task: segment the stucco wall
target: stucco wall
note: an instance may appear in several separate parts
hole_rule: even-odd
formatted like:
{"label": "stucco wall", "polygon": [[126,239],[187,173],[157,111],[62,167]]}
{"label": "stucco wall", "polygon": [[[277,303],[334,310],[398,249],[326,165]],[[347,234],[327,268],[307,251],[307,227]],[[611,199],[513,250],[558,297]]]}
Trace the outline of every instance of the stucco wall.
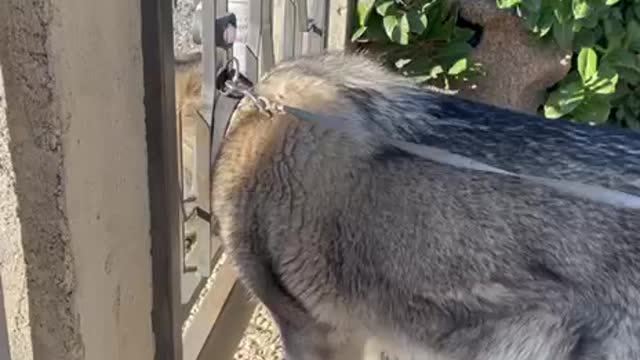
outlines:
{"label": "stucco wall", "polygon": [[[15,174],[9,149],[10,136],[7,121],[7,108],[3,73],[4,67],[0,60],[0,273],[5,321],[7,327],[6,331],[12,335],[7,339],[13,352],[21,354],[21,359],[32,359],[31,352],[31,334],[29,322],[28,303],[26,295],[26,281],[24,255],[21,241],[20,224],[17,217],[18,203],[15,191]],[[1,16],[6,8],[6,3],[0,1],[0,34],[6,34],[6,24]],[[0,37],[0,59],[4,60],[6,53],[1,45],[4,39]],[[0,320],[0,326],[4,325]]]}
{"label": "stucco wall", "polygon": [[0,270],[9,325],[12,360],[41,359],[141,360],[154,358],[151,325],[151,270],[142,66],[139,2],[126,0],[0,0],[0,56],[6,95],[6,118],[0,117]]}

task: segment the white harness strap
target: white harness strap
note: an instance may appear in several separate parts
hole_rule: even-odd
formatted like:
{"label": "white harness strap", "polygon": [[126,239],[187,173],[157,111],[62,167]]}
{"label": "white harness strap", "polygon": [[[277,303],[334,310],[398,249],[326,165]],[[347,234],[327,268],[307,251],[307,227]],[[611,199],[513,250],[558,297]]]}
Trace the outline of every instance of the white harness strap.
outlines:
{"label": "white harness strap", "polygon": [[[518,177],[553,188],[560,191],[587,199],[619,207],[635,209],[640,209],[640,197],[627,193],[598,186],[569,181],[518,174],[506,171],[466,157],[449,152],[445,150],[429,146],[390,139],[379,138],[380,140],[413,154],[436,162],[462,168],[496,173],[504,175]],[[313,122],[356,137],[362,137],[362,134],[358,134],[345,125],[346,121],[326,114],[314,113],[294,107],[286,106],[275,106],[291,114],[302,120]],[[640,187],[640,179],[632,184]]]}
{"label": "white harness strap", "polygon": [[[550,187],[562,192],[594,201],[620,207],[635,209],[640,209],[640,197],[627,193],[598,186],[569,181],[512,173],[442,149],[424,145],[385,138],[376,137],[381,141],[426,159],[460,168],[496,173],[504,175],[517,177]],[[224,82],[223,94],[227,97],[248,97],[260,111],[270,115],[274,113],[289,113],[300,119],[321,125],[350,135],[356,138],[372,137],[372,134],[364,134],[346,126],[350,123],[338,117],[321,113],[310,112],[299,108],[274,103],[264,97],[256,96],[251,88],[253,84],[240,84],[237,60],[231,59],[223,69],[230,73],[235,68],[232,78]],[[236,100],[230,108],[226,109],[225,121],[219,129],[214,132],[216,141],[213,150],[213,162],[219,149],[220,143],[225,134],[229,119]],[[631,184],[640,188],[640,179]]]}

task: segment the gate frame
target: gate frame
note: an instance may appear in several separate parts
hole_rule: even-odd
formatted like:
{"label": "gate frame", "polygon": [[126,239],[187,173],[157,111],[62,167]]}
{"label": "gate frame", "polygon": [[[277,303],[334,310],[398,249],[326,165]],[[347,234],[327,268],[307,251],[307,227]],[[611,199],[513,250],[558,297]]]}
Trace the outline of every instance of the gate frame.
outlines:
{"label": "gate frame", "polygon": [[[183,335],[182,326],[193,304],[193,299],[184,304],[185,290],[183,282],[185,277],[183,246],[184,227],[181,154],[176,115],[175,92],[175,63],[173,29],[174,0],[141,0],[145,119],[147,136],[149,196],[151,220],[153,287],[152,325],[155,336],[155,360],[203,360],[208,354],[215,354],[217,359],[226,360],[232,358],[256,307],[239,281],[229,261],[223,264],[215,278],[212,290],[206,293],[194,318]],[[249,27],[247,36],[245,72],[253,82],[275,63],[275,46],[286,46],[285,39],[276,39],[274,35],[283,29],[273,29],[275,16],[283,16],[283,28],[291,27],[288,21],[311,18],[298,13],[295,18],[276,11],[275,0],[249,0]],[[348,22],[341,27],[331,22],[329,10],[340,4],[352,4],[353,0],[284,0],[287,5],[293,2],[300,5],[299,9],[318,8],[312,5],[321,2],[323,24],[313,24],[322,28],[322,48],[331,48],[331,32],[348,32]],[[313,49],[319,46],[317,35],[307,33],[311,28],[297,25],[294,47],[301,49]],[[214,114],[219,97],[215,89],[211,89],[211,79],[205,79],[203,92],[214,100],[213,105],[206,101],[203,108],[211,126],[215,127]],[[203,13],[216,18],[225,15],[228,9],[226,0],[202,0]],[[203,54],[204,77],[211,77],[216,69],[212,64],[220,64],[214,51],[210,54]],[[210,238],[211,244],[203,247],[211,253],[211,268],[218,259],[219,240]],[[210,48],[216,37],[215,32],[202,35],[203,42]],[[197,298],[201,293],[208,278],[203,276],[192,297]],[[203,21],[203,33],[206,25],[214,32],[213,21]],[[196,261],[202,271],[204,262]],[[315,43],[302,45],[302,41]],[[231,111],[228,107],[221,112]],[[308,1],[312,7],[305,6]]]}
{"label": "gate frame", "polygon": [[144,92],[145,118],[147,137],[149,202],[150,206],[153,303],[152,308],[152,325],[155,338],[155,360],[182,360],[182,352],[180,308],[180,258],[175,255],[180,254],[181,224],[180,204],[182,199],[178,191],[178,148],[176,123],[172,4],[170,0],[140,0],[141,7]]}

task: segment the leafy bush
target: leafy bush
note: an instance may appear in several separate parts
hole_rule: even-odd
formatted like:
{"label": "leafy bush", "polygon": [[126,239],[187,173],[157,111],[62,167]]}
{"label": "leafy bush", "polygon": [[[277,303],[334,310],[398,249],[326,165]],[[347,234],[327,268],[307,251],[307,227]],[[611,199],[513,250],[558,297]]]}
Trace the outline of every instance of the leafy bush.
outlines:
{"label": "leafy bush", "polygon": [[[541,38],[551,38],[561,47],[573,53],[572,68],[567,76],[550,90],[542,111],[547,118],[560,118],[597,124],[608,122],[640,130],[640,0],[496,0],[498,8],[514,10],[531,32]],[[357,0],[356,25],[352,40],[360,45],[381,51],[388,65],[399,72],[420,82],[449,87],[451,80],[466,80],[481,72],[480,64],[472,63],[469,57],[472,48],[469,43],[476,34],[473,30],[458,25],[457,11],[447,0]]]}
{"label": "leafy bush", "polygon": [[474,30],[457,26],[457,12],[448,1],[440,0],[357,0],[356,5],[357,26],[351,40],[366,48],[367,46],[379,49],[383,54],[387,64],[402,74],[421,83],[437,84],[449,89],[450,80],[465,81],[479,73],[479,64],[472,63],[468,57],[472,49],[468,42],[475,36]]}
{"label": "leafy bush", "polygon": [[523,20],[526,27],[540,38],[552,37],[561,48],[574,51],[573,66],[568,76],[552,88],[544,106],[544,116],[553,119],[563,117],[573,120],[598,124],[607,122],[633,128],[640,128],[640,0],[496,0],[498,8],[507,9],[514,9]]}

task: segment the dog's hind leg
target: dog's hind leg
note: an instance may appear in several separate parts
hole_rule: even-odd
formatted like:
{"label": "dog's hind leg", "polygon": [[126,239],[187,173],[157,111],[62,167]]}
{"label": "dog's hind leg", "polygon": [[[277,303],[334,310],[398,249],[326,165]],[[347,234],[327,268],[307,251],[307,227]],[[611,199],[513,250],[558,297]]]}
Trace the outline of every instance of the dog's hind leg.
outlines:
{"label": "dog's hind leg", "polygon": [[[290,295],[281,283],[277,275],[273,272],[268,256],[261,256],[250,250],[234,248],[236,266],[242,282],[249,291],[267,308],[274,320],[279,330],[284,349],[286,360],[338,360],[344,358],[336,356],[342,352],[331,340],[333,330],[331,326],[320,323],[314,319],[294,297]],[[345,360],[358,359],[351,357],[344,357]]]}
{"label": "dog's hind leg", "polygon": [[335,341],[335,335],[332,328],[325,324],[319,323],[310,318],[308,324],[302,328],[296,328],[285,325],[279,327],[286,355],[285,360],[359,360],[363,359],[365,347],[365,343],[364,339],[358,338],[349,338],[348,341]]}
{"label": "dog's hind leg", "polygon": [[270,313],[276,324],[280,333],[285,355],[285,360],[358,360],[362,357],[354,357],[348,354],[353,352],[351,344],[343,344],[332,341],[333,333],[333,328],[326,324],[320,323],[304,310],[298,303],[279,287],[275,278],[270,280],[265,277],[259,280],[254,277],[252,283],[260,282],[260,285],[252,286],[252,290],[255,295],[264,305]]}

